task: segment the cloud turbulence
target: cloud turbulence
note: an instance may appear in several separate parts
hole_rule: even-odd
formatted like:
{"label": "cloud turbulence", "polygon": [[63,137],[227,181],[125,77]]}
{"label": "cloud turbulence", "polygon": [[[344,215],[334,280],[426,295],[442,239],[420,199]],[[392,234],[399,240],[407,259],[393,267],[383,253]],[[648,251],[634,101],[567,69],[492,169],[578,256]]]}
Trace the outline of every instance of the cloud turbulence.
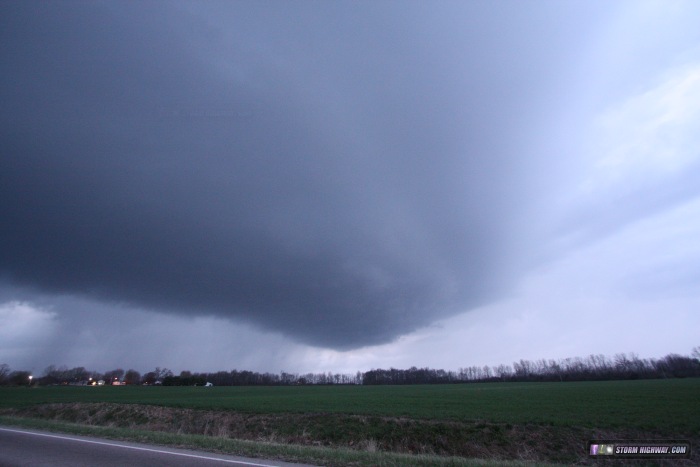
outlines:
{"label": "cloud turbulence", "polygon": [[[6,284],[47,294],[88,298],[123,309],[131,307],[181,315],[224,317],[284,334],[302,343],[341,350],[389,342],[402,335],[509,294],[519,276],[553,252],[546,242],[552,197],[571,180],[566,151],[552,156],[533,143],[546,131],[554,132],[555,108],[582,106],[562,83],[585,72],[579,64],[587,46],[616,8],[588,2],[238,2],[143,2],[131,3],[25,2],[3,3],[1,16],[0,137],[0,276]],[[599,199],[570,211],[558,225],[559,233],[610,231],[621,216],[613,212],[599,224],[581,223],[578,214],[597,209]]]}

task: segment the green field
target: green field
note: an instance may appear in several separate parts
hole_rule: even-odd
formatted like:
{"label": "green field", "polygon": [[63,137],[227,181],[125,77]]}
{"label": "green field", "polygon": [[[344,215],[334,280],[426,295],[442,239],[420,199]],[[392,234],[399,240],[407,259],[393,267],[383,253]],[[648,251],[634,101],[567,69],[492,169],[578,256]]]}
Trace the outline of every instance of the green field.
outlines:
{"label": "green field", "polygon": [[[110,419],[113,426],[140,427],[134,420],[157,416],[154,408],[146,417],[124,407],[146,406],[169,409],[168,420],[180,419],[178,431],[183,431],[183,421],[192,410],[202,419],[211,420],[206,429],[193,428],[189,431],[218,436],[211,427],[218,420],[226,420],[225,436],[253,439],[265,437],[282,442],[347,447],[375,443],[380,450],[409,453],[419,451],[442,455],[474,455],[476,447],[461,450],[460,445],[480,443],[488,448],[485,452],[498,452],[497,459],[517,455],[518,444],[540,444],[540,438],[549,440],[550,457],[545,458],[533,448],[531,459],[565,462],[580,460],[586,439],[595,436],[645,437],[680,437],[697,441],[700,437],[700,378],[683,379],[556,383],[492,383],[441,385],[388,386],[202,387],[76,387],[0,388],[0,413],[104,425]],[[89,411],[79,417],[77,407],[89,407]],[[109,414],[98,406],[112,403]],[[237,429],[244,425],[249,433]]]}
{"label": "green field", "polygon": [[600,428],[628,427],[632,428],[686,431],[690,434],[700,434],[700,378],[686,379],[558,383],[489,383],[446,385],[373,386],[217,387],[80,387],[0,388],[0,408],[17,408],[49,403],[102,402],[157,405],[170,407],[234,411],[248,413],[338,413],[443,420],[470,421],[480,420],[514,424],[529,423]]}

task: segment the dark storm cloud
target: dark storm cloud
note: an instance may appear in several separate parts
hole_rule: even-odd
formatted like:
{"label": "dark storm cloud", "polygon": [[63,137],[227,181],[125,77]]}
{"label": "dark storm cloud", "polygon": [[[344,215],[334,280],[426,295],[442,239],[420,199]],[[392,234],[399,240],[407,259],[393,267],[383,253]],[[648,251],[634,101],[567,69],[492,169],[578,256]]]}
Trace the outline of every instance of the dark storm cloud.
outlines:
{"label": "dark storm cloud", "polygon": [[547,85],[558,65],[571,59],[571,51],[552,39],[573,26],[581,11],[558,11],[557,3],[539,12],[513,2],[488,6],[473,2],[448,4],[351,2],[211,3],[17,3],[3,5],[0,47],[2,60],[1,95],[0,273],[7,280],[53,293],[66,293],[179,313],[229,316],[280,331],[308,343],[343,348],[383,342],[440,318],[469,308],[500,293],[512,271],[508,240],[528,230],[512,221],[527,203],[528,173],[542,161],[523,157],[518,148],[526,122],[537,119],[537,104],[551,100]]}

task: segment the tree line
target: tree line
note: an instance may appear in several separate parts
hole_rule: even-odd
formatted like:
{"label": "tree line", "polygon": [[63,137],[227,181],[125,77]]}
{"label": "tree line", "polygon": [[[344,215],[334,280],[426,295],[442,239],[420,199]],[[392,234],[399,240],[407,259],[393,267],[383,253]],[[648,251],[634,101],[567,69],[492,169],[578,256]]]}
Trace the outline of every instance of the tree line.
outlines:
{"label": "tree line", "polygon": [[88,370],[83,367],[73,368],[50,366],[38,377],[25,370],[13,370],[6,364],[0,364],[0,385],[11,386],[36,385],[89,385],[101,383],[106,385],[121,384],[132,385],[199,386],[209,383],[220,386],[301,385],[340,385],[437,384],[508,381],[512,382],[583,381],[699,377],[700,377],[700,347],[695,347],[690,356],[671,354],[659,359],[641,359],[634,353],[620,353],[611,358],[601,355],[591,355],[585,358],[576,357],[557,360],[520,360],[510,365],[464,367],[456,371],[412,367],[408,369],[374,369],[353,374],[328,373],[262,373],[244,370],[237,370],[202,373],[182,371],[177,376],[170,369],[157,367],[152,371],[143,374],[133,369],[114,369],[102,373]]}
{"label": "tree line", "polygon": [[437,370],[426,368],[419,369],[415,367],[405,370],[391,368],[387,370],[381,369],[368,371],[363,374],[362,384],[368,385],[383,384],[436,384],[507,381],[512,382],[545,382],[619,380],[671,378],[700,377],[700,347],[695,347],[692,356],[686,356],[671,354],[659,359],[641,359],[635,354],[617,354],[611,359],[603,355],[591,355],[586,358],[569,358],[558,360],[539,360],[535,361],[521,360],[510,365],[486,366],[472,366],[453,371]]}

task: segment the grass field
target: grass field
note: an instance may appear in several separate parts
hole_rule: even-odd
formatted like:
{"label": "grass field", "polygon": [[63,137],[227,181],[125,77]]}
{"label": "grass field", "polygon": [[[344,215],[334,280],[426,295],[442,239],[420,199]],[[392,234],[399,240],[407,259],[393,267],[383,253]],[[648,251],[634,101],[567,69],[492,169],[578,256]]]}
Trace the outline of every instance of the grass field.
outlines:
{"label": "grass field", "polygon": [[[168,408],[167,420],[177,419],[181,431],[187,416],[192,420],[187,426],[197,425],[195,419],[208,420],[205,430],[192,428],[187,431],[238,438],[278,440],[282,442],[346,447],[361,446],[382,450],[413,453],[418,452],[461,456],[479,453],[478,443],[487,447],[482,452],[498,452],[498,458],[511,457],[526,459],[570,462],[580,458],[586,439],[595,436],[700,438],[700,378],[686,379],[559,383],[495,383],[405,386],[307,386],[285,387],[76,387],[0,388],[0,413],[92,423],[111,421],[112,426],[137,427],[147,419],[167,418],[153,407]],[[548,440],[549,457],[542,458],[536,447],[543,438]],[[135,405],[152,407],[148,414],[125,410]],[[98,404],[112,403],[110,415]],[[527,452],[512,444],[533,445]],[[226,419],[225,428],[212,426]],[[78,407],[91,407],[80,416]],[[567,455],[567,443],[574,444]]]}
{"label": "grass field", "polygon": [[512,424],[531,423],[599,428],[615,428],[622,427],[682,431],[700,434],[700,378],[685,379],[559,383],[490,383],[446,385],[380,386],[213,387],[83,387],[1,388],[0,408],[18,408],[47,403],[104,402],[215,410],[228,410],[246,413],[338,413],[442,420],[469,421],[482,420]]}

